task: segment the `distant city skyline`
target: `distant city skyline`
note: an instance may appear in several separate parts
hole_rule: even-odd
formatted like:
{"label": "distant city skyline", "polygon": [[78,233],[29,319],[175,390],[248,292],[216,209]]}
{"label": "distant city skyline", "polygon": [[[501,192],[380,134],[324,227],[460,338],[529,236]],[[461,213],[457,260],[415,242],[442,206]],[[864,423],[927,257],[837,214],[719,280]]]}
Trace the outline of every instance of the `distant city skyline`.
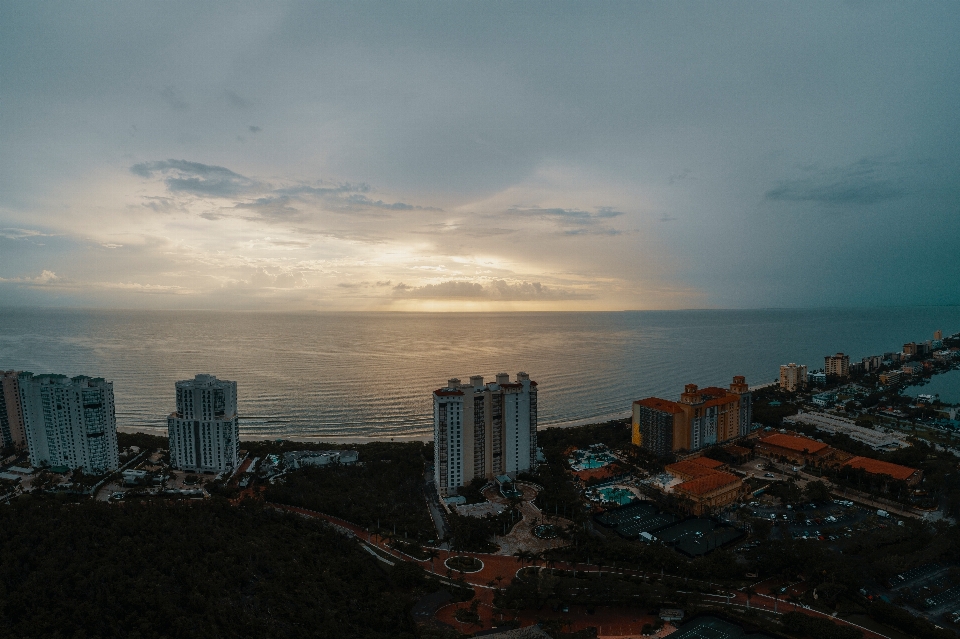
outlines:
{"label": "distant city skyline", "polygon": [[960,5],[953,3],[586,3],[371,3],[145,3],[7,3],[0,7],[0,255],[0,305],[218,309],[468,311],[960,305],[960,154],[956,117],[960,96]]}

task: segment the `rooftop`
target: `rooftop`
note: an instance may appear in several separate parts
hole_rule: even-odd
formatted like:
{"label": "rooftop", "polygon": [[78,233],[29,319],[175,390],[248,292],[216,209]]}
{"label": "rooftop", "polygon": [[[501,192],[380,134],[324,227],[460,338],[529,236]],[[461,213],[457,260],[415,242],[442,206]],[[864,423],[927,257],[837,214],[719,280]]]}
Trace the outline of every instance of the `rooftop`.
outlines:
{"label": "rooftop", "polygon": [[674,489],[694,495],[704,495],[720,488],[734,484],[738,484],[742,481],[733,474],[719,471],[713,471],[708,475],[690,480],[675,487]]}
{"label": "rooftop", "polygon": [[878,475],[887,475],[898,480],[907,480],[917,472],[917,470],[909,467],[865,457],[858,456],[852,458],[844,463],[844,466],[863,469],[868,473]]}
{"label": "rooftop", "polygon": [[702,456],[688,460],[694,463],[712,469],[716,469],[724,465],[723,462],[718,461],[708,457]]}
{"label": "rooftop", "polygon": [[829,447],[824,443],[804,437],[783,434],[777,433],[761,439],[761,443],[800,452],[817,453]]}
{"label": "rooftop", "polygon": [[680,414],[684,412],[679,403],[654,397],[650,397],[644,399],[635,401],[634,404],[635,404],[661,412],[676,414]]}
{"label": "rooftop", "polygon": [[682,475],[696,478],[703,477],[718,472],[707,466],[698,463],[694,460],[683,460],[676,463],[668,465],[664,468],[667,472],[673,475],[678,476]]}

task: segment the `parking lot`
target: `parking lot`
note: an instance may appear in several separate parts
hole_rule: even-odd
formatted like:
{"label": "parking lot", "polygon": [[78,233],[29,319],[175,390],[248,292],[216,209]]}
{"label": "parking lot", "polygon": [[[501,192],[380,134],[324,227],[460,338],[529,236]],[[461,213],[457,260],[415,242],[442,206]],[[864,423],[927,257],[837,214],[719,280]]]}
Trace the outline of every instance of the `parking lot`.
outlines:
{"label": "parking lot", "polygon": [[770,539],[783,539],[783,524],[787,525],[788,533],[795,539],[806,539],[824,541],[833,541],[846,537],[851,537],[854,531],[882,526],[897,525],[896,519],[877,517],[876,510],[856,505],[842,505],[834,502],[811,504],[801,504],[794,507],[777,506],[759,501],[754,501],[743,507],[749,516],[770,521],[774,526],[771,532]]}

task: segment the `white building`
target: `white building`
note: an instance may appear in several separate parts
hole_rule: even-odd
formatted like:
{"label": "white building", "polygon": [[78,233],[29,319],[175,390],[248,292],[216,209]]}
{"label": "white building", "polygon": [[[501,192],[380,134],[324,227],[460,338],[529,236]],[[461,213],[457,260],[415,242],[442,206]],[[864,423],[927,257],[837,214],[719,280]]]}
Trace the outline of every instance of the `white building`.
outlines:
{"label": "white building", "polygon": [[238,466],[239,444],[239,425],[237,413],[237,391],[236,382],[216,379],[213,375],[197,374],[194,380],[183,380],[176,383],[176,411],[168,417],[168,429],[171,466],[185,471],[221,473],[233,470]]}
{"label": "white building", "polygon": [[70,469],[82,468],[85,474],[99,475],[117,469],[119,465],[113,386],[101,378],[91,378],[84,376],[69,378],[63,375],[34,375],[28,372],[18,374],[17,383],[25,433],[31,464],[36,467],[64,466]]}
{"label": "white building", "polygon": [[472,376],[469,383],[463,384],[456,378],[449,380],[446,387],[434,391],[434,472],[437,489],[441,497],[456,494],[458,488],[469,483],[476,477],[492,478],[499,475],[508,475],[515,478],[517,473],[527,471],[536,466],[537,444],[537,383],[529,379],[529,374],[517,373],[516,382],[511,383],[507,373],[497,374],[495,382],[484,384],[483,376]]}
{"label": "white building", "polygon": [[807,369],[806,365],[798,365],[794,363],[780,366],[780,380],[779,384],[781,389],[791,392],[796,392],[803,389],[806,385],[807,379]]}
{"label": "white building", "polygon": [[911,445],[899,436],[888,430],[877,430],[856,425],[852,420],[822,413],[815,413],[801,412],[796,415],[784,417],[783,424],[795,424],[799,423],[814,426],[817,430],[833,434],[842,433],[877,450],[893,450]]}

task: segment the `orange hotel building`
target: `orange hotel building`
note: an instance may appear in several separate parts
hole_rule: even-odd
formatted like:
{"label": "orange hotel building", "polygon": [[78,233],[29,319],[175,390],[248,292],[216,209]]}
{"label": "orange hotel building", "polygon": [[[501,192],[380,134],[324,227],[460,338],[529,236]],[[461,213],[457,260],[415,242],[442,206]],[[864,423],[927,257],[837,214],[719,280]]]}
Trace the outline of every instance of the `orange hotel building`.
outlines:
{"label": "orange hotel building", "polygon": [[694,384],[687,384],[678,402],[652,397],[633,402],[632,437],[633,443],[661,456],[680,450],[698,450],[705,447],[730,440],[749,433],[752,419],[752,407],[751,394],[743,376],[736,376],[728,389],[713,387],[700,389]]}

